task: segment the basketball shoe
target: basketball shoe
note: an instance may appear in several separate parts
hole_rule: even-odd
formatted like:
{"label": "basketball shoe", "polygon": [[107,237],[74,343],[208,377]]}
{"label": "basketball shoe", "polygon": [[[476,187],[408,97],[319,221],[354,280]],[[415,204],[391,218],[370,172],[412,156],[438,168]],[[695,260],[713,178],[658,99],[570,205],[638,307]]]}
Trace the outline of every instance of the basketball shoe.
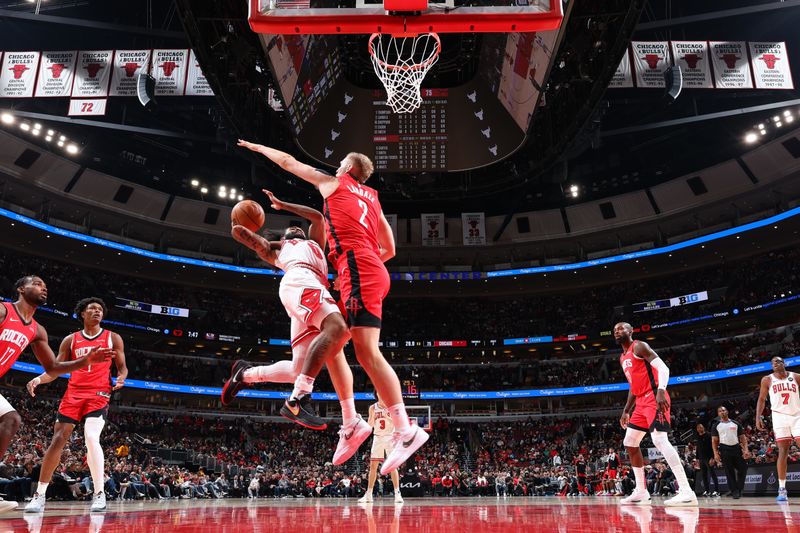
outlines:
{"label": "basketball shoe", "polygon": [[230,377],[226,382],[222,390],[221,400],[223,406],[229,405],[233,400],[241,389],[247,386],[244,382],[244,371],[254,366],[242,360],[238,360],[233,363]]}
{"label": "basketball shoe", "polygon": [[678,492],[675,496],[669,499],[664,501],[664,505],[669,507],[686,506],[698,506],[696,495],[693,490],[683,490]]}
{"label": "basketball shoe", "polygon": [[651,505],[651,498],[650,494],[646,490],[640,491],[634,490],[634,492],[629,496],[620,500],[620,505]]}
{"label": "basketball shoe", "polygon": [[358,414],[356,421],[346,426],[343,426],[339,431],[339,441],[332,461],[334,465],[340,465],[344,463],[353,456],[366,439],[372,434],[372,427]]}
{"label": "basketball shoe", "polygon": [[101,493],[94,494],[92,504],[89,512],[100,512],[106,510],[106,496],[104,492],[99,492]]}
{"label": "basketball shoe", "polygon": [[395,431],[392,435],[392,440],[393,450],[385,460],[380,471],[381,475],[387,475],[402,465],[419,448],[428,441],[429,437],[428,433],[416,425],[412,425],[403,433]]}
{"label": "basketball shoe", "polygon": [[46,499],[44,494],[40,495],[37,491],[33,496],[31,500],[24,509],[24,512],[29,513],[40,513],[44,511],[45,503]]}
{"label": "basketball shoe", "polygon": [[307,428],[315,430],[323,430],[327,429],[327,423],[321,418],[316,415],[311,404],[311,394],[306,394],[299,398],[289,398],[281,408],[280,413],[283,417],[293,421]]}

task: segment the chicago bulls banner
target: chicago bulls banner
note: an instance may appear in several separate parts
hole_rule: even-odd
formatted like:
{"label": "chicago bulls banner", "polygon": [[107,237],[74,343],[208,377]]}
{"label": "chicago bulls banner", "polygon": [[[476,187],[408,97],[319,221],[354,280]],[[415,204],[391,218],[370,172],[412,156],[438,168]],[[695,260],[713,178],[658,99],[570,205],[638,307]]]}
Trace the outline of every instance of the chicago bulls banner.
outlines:
{"label": "chicago bulls banner", "polygon": [[68,111],[68,116],[100,116],[105,115],[107,106],[107,99],[103,98],[98,99],[70,99]]}
{"label": "chicago bulls banner", "polygon": [[610,88],[630,88],[634,86],[631,67],[629,50],[626,49],[625,53],[617,68],[613,77],[608,86]]}
{"label": "chicago bulls banner", "polygon": [[397,224],[398,219],[396,214],[385,214],[386,219],[390,226],[396,243],[396,245],[398,241]]}
{"label": "chicago bulls banner", "polygon": [[465,245],[486,245],[485,228],[485,217],[483,212],[479,212],[477,213],[462,213],[462,221],[463,243]]}
{"label": "chicago bulls banner", "polygon": [[714,88],[711,72],[708,45],[707,41],[671,41],[674,64],[680,66],[682,70],[684,88]]}
{"label": "chicago bulls banner", "polygon": [[421,222],[422,246],[445,246],[445,218],[443,213],[436,214],[421,214]]}
{"label": "chicago bulls banner", "polygon": [[753,84],[745,42],[728,42],[710,41],[712,65],[714,70],[715,86],[719,89],[733,89],[752,88]]}
{"label": "chicago bulls banner", "polygon": [[669,42],[637,42],[635,41],[631,43],[633,55],[633,60],[636,72],[636,83],[639,88],[665,88],[664,72],[671,66],[669,47]]}
{"label": "chicago bulls banner", "polygon": [[2,72],[0,72],[0,97],[17,98],[27,98],[33,96],[38,64],[39,62],[40,52],[5,52],[2,63]]}
{"label": "chicago bulls banner", "polygon": [[151,50],[116,50],[114,55],[111,87],[109,92],[110,96],[136,96],[137,92],[137,78],[139,74],[148,72],[151,53]]}
{"label": "chicago bulls banner", "polygon": [[761,89],[790,89],[794,88],[785,42],[750,42],[749,47],[752,67],[755,79],[755,87]]}
{"label": "chicago bulls banner", "polygon": [[77,51],[43,51],[41,57],[38,76],[35,92],[35,97],[69,97],[71,93],[75,71],[75,67]]}
{"label": "chicago bulls banner", "polygon": [[190,96],[213,96],[213,92],[205,76],[202,71],[198,60],[194,51],[191,49],[188,67],[188,72],[185,95]]}
{"label": "chicago bulls banner", "polygon": [[80,51],[78,54],[77,66],[72,93],[72,97],[79,98],[104,97],[108,95],[108,87],[110,79],[113,50],[104,50],[100,51]]}
{"label": "chicago bulls banner", "polygon": [[151,75],[155,78],[156,82],[155,95],[183,95],[185,90],[189,51],[186,49],[157,49],[153,51],[153,59],[151,65]]}

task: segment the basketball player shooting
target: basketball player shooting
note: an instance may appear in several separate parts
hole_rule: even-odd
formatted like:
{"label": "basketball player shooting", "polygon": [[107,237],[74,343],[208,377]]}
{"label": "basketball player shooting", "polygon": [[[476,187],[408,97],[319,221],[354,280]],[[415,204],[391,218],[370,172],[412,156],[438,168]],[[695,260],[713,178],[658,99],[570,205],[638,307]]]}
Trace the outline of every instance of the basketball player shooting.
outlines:
{"label": "basketball player shooting", "polygon": [[[373,430],[373,439],[370,458],[370,468],[368,476],[368,485],[365,495],[359,499],[359,503],[372,503],[374,487],[377,477],[378,465],[383,462],[392,450],[391,438],[394,427],[387,407],[382,401],[380,397],[376,392],[377,402],[370,406],[368,424]],[[400,486],[399,472],[395,470],[390,473],[394,492],[395,503],[403,503]]]}
{"label": "basketball player shooting", "polygon": [[[239,224],[232,227],[233,238],[257,253],[262,260],[286,272],[280,283],[279,296],[291,320],[292,361],[280,361],[268,366],[254,366],[244,361],[236,361],[222,392],[222,403],[227,406],[244,386],[259,382],[295,383],[308,358],[313,357],[326,365],[341,405],[343,420],[339,442],[333,460],[335,466],[346,462],[369,436],[372,430],[357,413],[354,402],[353,375],[343,352],[343,347],[348,337],[344,318],[327,288],[328,265],[324,255],[325,235],[323,215],[315,209],[279,200],[269,191],[265,190],[275,210],[285,210],[303,217],[310,222],[308,237],[300,227],[288,227],[278,243],[270,242]],[[324,430],[328,424],[316,415],[309,405],[311,394],[292,397],[280,411],[283,416],[311,429]]]}
{"label": "basketball player shooting", "polygon": [[[47,288],[45,283],[39,276],[29,275],[16,280],[15,287],[18,299],[14,302],[3,302],[0,309],[0,377],[4,376],[28,345],[48,375],[55,376],[76,371],[90,365],[97,365],[109,360],[115,354],[111,348],[94,348],[82,359],[71,361],[58,361],[49,344],[46,330],[33,319],[36,309],[47,302]],[[0,457],[4,457],[11,440],[21,426],[21,417],[4,397],[0,394]],[[0,513],[16,509],[17,503],[0,499]]]}
{"label": "basketball player shooting", "polygon": [[779,487],[777,501],[782,502],[788,501],[786,485],[788,458],[788,452],[793,440],[800,448],[800,389],[798,385],[798,374],[787,371],[783,358],[776,356],[771,359],[773,373],[762,377],[756,411],[756,426],[759,431],[766,431],[762,416],[764,412],[766,399],[769,395],[772,415],[773,430],[779,451],[777,465]]}
{"label": "basketball player shooting", "polygon": [[621,427],[626,430],[623,443],[629,455],[634,473],[636,486],[632,494],[619,502],[625,505],[650,505],[651,499],[645,481],[644,460],[640,447],[641,440],[648,431],[654,444],[664,457],[678,483],[678,493],[663,503],[667,506],[697,506],[696,496],[689,484],[680,457],[668,438],[670,427],[670,399],[666,390],[669,378],[669,369],[666,365],[645,341],[632,340],[633,329],[631,325],[625,322],[614,325],[614,337],[623,350],[620,360],[621,366],[630,386],[628,398],[620,420]]}
{"label": "basketball player shooting", "polygon": [[[370,159],[362,154],[350,152],[340,163],[334,176],[298,161],[290,154],[264,146],[240,140],[238,145],[263,155],[282,168],[316,187],[324,199],[327,236],[330,249],[329,258],[339,275],[341,296],[340,303],[347,316],[347,320],[358,361],[367,373],[375,388],[387,404],[395,429],[393,436],[394,449],[381,467],[381,474],[386,475],[397,468],[428,440],[428,433],[409,423],[397,375],[384,358],[379,349],[383,299],[387,296],[391,280],[383,263],[395,256],[395,244],[391,228],[382,211],[377,191],[365,185],[374,168]],[[293,401],[311,394],[314,381],[325,361],[309,354],[292,394]]]}
{"label": "basketball player shooting", "polygon": [[[71,373],[66,391],[59,407],[52,440],[43,458],[36,492],[24,512],[35,513],[44,512],[47,489],[53,474],[60,461],[63,449],[70,439],[76,425],[83,422],[87,456],[86,460],[90,471],[94,491],[91,512],[98,512],[106,509],[106,498],[104,490],[104,455],[100,442],[100,438],[107,416],[111,392],[123,388],[128,372],[125,359],[123,340],[120,335],[100,327],[107,311],[105,303],[99,298],[85,298],[77,303],[75,313],[82,322],[82,330],[69,335],[62,340],[57,361],[73,361],[82,358],[93,349],[105,348],[114,350],[117,373],[116,384],[112,386],[111,371],[111,360],[89,366]],[[43,373],[28,382],[27,389],[31,396],[35,396],[36,387],[54,380],[49,374]]]}

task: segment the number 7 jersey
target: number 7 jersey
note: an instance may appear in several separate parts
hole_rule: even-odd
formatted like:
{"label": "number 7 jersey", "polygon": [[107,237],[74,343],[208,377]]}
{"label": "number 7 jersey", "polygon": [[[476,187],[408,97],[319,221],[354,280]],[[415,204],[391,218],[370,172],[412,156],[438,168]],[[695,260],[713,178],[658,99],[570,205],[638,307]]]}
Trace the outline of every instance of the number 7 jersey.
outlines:
{"label": "number 7 jersey", "polygon": [[335,265],[338,258],[350,250],[359,249],[369,249],[379,256],[378,232],[380,216],[382,211],[377,191],[358,182],[350,174],[346,173],[338,177],[339,186],[332,194],[325,199],[324,214],[326,220],[328,241],[330,252],[329,258]]}
{"label": "number 7 jersey", "polygon": [[800,387],[797,380],[797,375],[792,372],[787,372],[787,379],[779,379],[774,373],[770,374],[770,384],[769,388],[770,400],[770,405],[772,412],[790,416],[795,416],[800,415]]}

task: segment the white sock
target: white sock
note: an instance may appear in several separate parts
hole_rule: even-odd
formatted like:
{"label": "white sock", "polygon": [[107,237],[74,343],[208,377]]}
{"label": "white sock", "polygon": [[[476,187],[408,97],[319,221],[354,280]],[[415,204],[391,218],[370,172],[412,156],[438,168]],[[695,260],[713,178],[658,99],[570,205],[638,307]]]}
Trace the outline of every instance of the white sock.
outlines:
{"label": "white sock", "polygon": [[666,439],[657,441],[653,439],[656,446],[662,454],[676,479],[679,492],[691,491],[684,469],[679,456],[673,445]]}
{"label": "white sock", "polygon": [[311,377],[304,374],[299,374],[296,379],[294,385],[294,389],[292,393],[291,398],[298,398],[312,392],[315,379],[314,377]]}
{"label": "white sock", "polygon": [[349,399],[340,400],[340,403],[342,411],[343,425],[348,425],[355,422],[357,419],[357,413],[354,401],[354,398],[347,398]]}
{"label": "white sock", "polygon": [[39,482],[36,491],[40,496],[44,497],[46,494],[47,489],[49,485],[49,483],[45,483]]}
{"label": "white sock", "polygon": [[786,481],[786,479],[779,479],[779,488],[781,489],[785,489]]}
{"label": "white sock", "polygon": [[634,474],[636,486],[634,491],[641,492],[646,491],[646,485],[645,478],[644,467],[636,467],[632,467]]}
{"label": "white sock", "polygon": [[270,365],[252,367],[243,372],[243,383],[259,383],[263,382],[284,383],[294,383],[297,378],[297,375],[294,369],[293,361],[283,360]]}
{"label": "white sock", "polygon": [[103,417],[93,417],[85,419],[84,426],[85,438],[87,449],[87,461],[90,471],[94,488],[94,493],[97,494],[104,491],[104,455],[100,441],[100,435],[105,424]]}
{"label": "white sock", "polygon": [[388,407],[389,413],[394,426],[395,431],[403,433],[410,428],[410,422],[403,403],[399,403]]}

